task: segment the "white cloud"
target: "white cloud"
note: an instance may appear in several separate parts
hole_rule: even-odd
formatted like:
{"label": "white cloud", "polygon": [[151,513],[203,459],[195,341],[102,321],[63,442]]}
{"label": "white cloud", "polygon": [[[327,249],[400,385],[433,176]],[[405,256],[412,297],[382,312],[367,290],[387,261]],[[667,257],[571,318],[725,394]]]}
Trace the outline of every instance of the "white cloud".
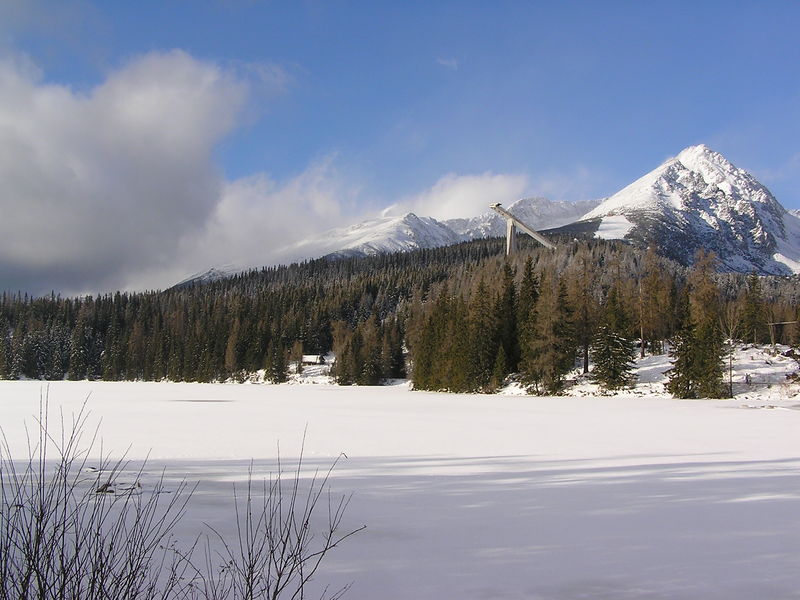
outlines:
{"label": "white cloud", "polygon": [[166,287],[193,272],[229,262],[244,267],[271,264],[282,258],[280,251],[304,237],[341,224],[345,211],[352,215],[359,189],[344,182],[330,157],[313,163],[299,175],[279,182],[263,172],[231,182],[225,181],[214,164],[213,149],[247,117],[248,108],[270,95],[285,91],[291,80],[277,65],[236,63],[223,67],[179,52],[151,53],[134,59],[87,93],[43,82],[42,74],[28,58],[19,56],[0,62],[0,286],[43,294],[52,289],[67,294]]}
{"label": "white cloud", "polygon": [[225,184],[220,198],[201,235],[184,237],[179,252],[179,260],[184,266],[184,275],[215,265],[230,263],[240,268],[268,265],[287,258],[282,251],[299,240],[327,229],[341,225],[344,218],[343,206],[358,194],[358,190],[345,184],[334,167],[331,158],[313,164],[301,174],[284,182],[277,182],[263,173],[250,176]]}
{"label": "white cloud", "polygon": [[0,279],[5,286],[39,292],[50,288],[64,291],[112,289],[125,283],[130,273],[171,264],[182,237],[202,230],[218,205],[223,185],[211,158],[214,146],[235,127],[248,98],[249,83],[212,63],[200,61],[181,51],[142,55],[108,76],[105,82],[85,94],[45,82],[30,61],[19,57],[0,61],[0,230]]}
{"label": "white cloud", "polygon": [[413,212],[422,216],[430,216],[440,220],[459,217],[472,217],[487,211],[490,204],[498,202],[508,204],[524,196],[529,186],[528,176],[520,174],[495,174],[489,172],[477,175],[465,175],[449,174],[442,177],[431,187],[420,193],[404,199],[384,211],[385,214],[398,214],[404,212]]}
{"label": "white cloud", "polygon": [[[231,182],[225,181],[214,164],[213,149],[239,126],[256,99],[285,91],[292,81],[279,66],[239,64],[220,66],[178,50],[141,55],[110,74],[99,86],[85,92],[45,82],[36,65],[21,55],[0,61],[0,287],[43,294],[52,289],[67,294],[164,287],[190,274],[215,265],[234,263],[244,268],[304,257],[289,255],[286,248],[328,229],[371,217],[358,208],[361,190],[340,175],[331,157],[315,162],[297,176],[279,181],[263,172]],[[565,179],[531,181],[525,174],[487,173],[468,175],[448,174],[424,191],[401,199],[390,212],[411,212],[440,219],[478,215],[494,202],[509,203],[534,191],[546,194],[548,186],[563,193]]]}
{"label": "white cloud", "polygon": [[442,66],[450,70],[457,71],[459,67],[459,62],[454,58],[443,58],[441,57],[437,59],[437,63]]}

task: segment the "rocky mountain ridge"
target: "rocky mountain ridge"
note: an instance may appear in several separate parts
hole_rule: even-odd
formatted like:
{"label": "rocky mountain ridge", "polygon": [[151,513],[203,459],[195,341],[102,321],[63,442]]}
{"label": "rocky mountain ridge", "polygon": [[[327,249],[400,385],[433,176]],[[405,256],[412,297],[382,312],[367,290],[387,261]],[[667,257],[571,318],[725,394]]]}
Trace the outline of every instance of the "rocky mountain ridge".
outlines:
{"label": "rocky mountain ridge", "polygon": [[[721,270],[737,272],[757,272],[764,275],[786,275],[800,273],[800,211],[787,211],[768,190],[748,172],[735,166],[720,154],[703,145],[689,147],[611,196],[601,200],[574,202],[553,201],[540,197],[524,198],[507,205],[506,209],[536,230],[552,229],[578,232],[608,239],[622,239],[640,247],[655,246],[659,253],[689,266],[699,248],[712,251],[719,257]],[[505,220],[491,210],[478,216],[440,221],[412,213],[378,217],[303,240],[291,247],[290,254],[307,258],[361,256],[443,246],[470,240],[505,235]],[[190,280],[217,279],[231,274],[227,269],[212,269]]]}
{"label": "rocky mountain ridge", "polygon": [[[718,256],[723,270],[738,272],[756,271],[762,274],[785,275],[800,272],[800,219],[785,209],[769,191],[748,172],[735,166],[720,154],[703,145],[690,147],[605,200],[585,215],[582,220],[597,220],[599,237],[619,237],[640,246],[655,245],[659,252],[684,264],[691,264],[695,253],[702,248],[713,252]],[[603,234],[603,228],[618,231],[617,235]]]}

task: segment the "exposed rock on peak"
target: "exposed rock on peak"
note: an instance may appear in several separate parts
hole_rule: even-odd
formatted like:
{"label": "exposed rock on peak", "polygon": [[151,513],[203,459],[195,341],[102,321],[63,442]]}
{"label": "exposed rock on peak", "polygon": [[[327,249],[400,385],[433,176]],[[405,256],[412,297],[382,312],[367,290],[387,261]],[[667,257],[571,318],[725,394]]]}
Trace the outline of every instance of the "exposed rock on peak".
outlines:
{"label": "exposed rock on peak", "polygon": [[797,218],[787,212],[767,189],[748,172],[735,166],[720,154],[703,145],[690,147],[610,197],[585,215],[584,219],[607,219],[613,216],[625,218],[631,225],[624,233],[624,238],[642,245],[655,244],[662,253],[685,264],[690,264],[697,250],[703,248],[716,252],[725,270],[744,272],[754,270],[764,274],[788,274],[797,271],[796,266],[800,259],[800,240],[796,239]]}

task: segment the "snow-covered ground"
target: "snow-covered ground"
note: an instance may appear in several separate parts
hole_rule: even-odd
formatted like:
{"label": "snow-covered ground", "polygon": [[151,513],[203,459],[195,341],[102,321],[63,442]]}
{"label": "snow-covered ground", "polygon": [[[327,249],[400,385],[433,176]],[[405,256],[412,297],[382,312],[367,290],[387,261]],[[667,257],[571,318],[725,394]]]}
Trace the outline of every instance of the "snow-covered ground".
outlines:
{"label": "snow-covered ground", "polygon": [[595,234],[595,238],[610,239],[623,239],[630,231],[634,225],[623,215],[611,215],[609,216],[604,216]]}
{"label": "snow-covered ground", "polygon": [[[525,598],[530,599],[707,599],[800,598],[800,442],[800,387],[785,383],[785,373],[798,369],[795,360],[773,355],[752,347],[737,352],[735,399],[680,401],[663,393],[664,357],[649,357],[640,364],[640,385],[622,394],[604,397],[589,383],[576,383],[565,397],[454,395],[410,391],[406,384],[376,388],[338,387],[325,382],[323,373],[306,371],[303,377],[317,385],[279,385],[59,382],[49,384],[50,415],[75,412],[88,396],[91,423],[99,423],[105,451],[137,458],[150,454],[144,488],[165,468],[169,477],[199,481],[199,488],[178,533],[189,542],[204,522],[223,530],[232,530],[231,483],[245,478],[251,457],[257,474],[273,470],[277,444],[285,462],[298,457],[304,430],[306,467],[326,466],[343,451],[347,455],[334,472],[333,491],[353,494],[346,525],[369,527],[331,554],[319,583],[353,583],[347,599]],[[0,423],[14,452],[22,454],[26,445],[23,422],[32,423],[45,383],[0,381]]]}

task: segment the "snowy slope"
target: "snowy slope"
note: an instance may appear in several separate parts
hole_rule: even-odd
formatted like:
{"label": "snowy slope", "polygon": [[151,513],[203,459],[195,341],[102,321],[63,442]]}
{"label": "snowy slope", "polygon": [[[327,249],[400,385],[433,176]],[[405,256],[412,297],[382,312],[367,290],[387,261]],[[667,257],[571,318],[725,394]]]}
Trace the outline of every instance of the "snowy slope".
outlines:
{"label": "snowy slope", "polygon": [[326,255],[345,256],[361,256],[443,246],[460,242],[461,238],[445,225],[429,217],[419,217],[411,212],[401,216],[380,217],[362,222],[346,228],[329,230],[321,235],[298,243],[288,251],[294,254],[303,254],[310,258]]}
{"label": "snowy slope", "polygon": [[[318,236],[301,242],[286,250],[284,254],[307,257],[322,256],[357,256],[438,247],[474,239],[505,236],[505,221],[494,212],[488,210],[478,217],[442,221],[409,213],[401,216],[390,216],[371,219],[346,228],[329,230]],[[545,229],[573,222],[598,203],[593,201],[577,202],[555,202],[542,198],[525,198],[512,203],[508,208],[511,212],[536,229]]]}
{"label": "snowy slope", "polygon": [[[483,215],[469,219],[454,219],[442,222],[430,217],[420,217],[412,213],[396,216],[387,216],[370,219],[345,228],[332,229],[282,249],[276,254],[285,262],[328,256],[333,257],[365,256],[383,253],[398,252],[446,246],[468,240],[505,235],[505,222],[495,213],[488,210]],[[588,210],[596,205],[597,201],[571,202],[555,202],[542,198],[526,198],[512,203],[508,208],[511,212],[536,229],[545,229],[573,222]],[[210,282],[237,274],[244,269],[226,265],[195,274],[180,282],[176,287],[197,283]]]}
{"label": "snowy slope", "polygon": [[800,272],[800,218],[787,212],[767,189],[749,173],[733,165],[721,155],[703,145],[690,147],[612,196],[584,215],[583,220],[598,219],[603,223],[611,217],[623,217],[632,224],[624,233],[625,238],[641,245],[655,244],[662,253],[685,264],[690,264],[697,249],[704,248],[715,252],[726,270],[745,272],[756,270],[763,274],[787,274]]}
{"label": "snowy slope", "polygon": [[[598,205],[599,201],[594,200],[573,202],[555,201],[540,197],[524,198],[510,204],[507,209],[518,218],[536,230],[541,230],[558,227],[571,223],[577,220],[584,214]],[[474,239],[505,236],[506,232],[505,220],[493,211],[488,211],[478,216],[471,218],[450,219],[443,222],[450,228],[465,239]]]}
{"label": "snowy slope", "polygon": [[[551,201],[545,198],[524,198],[510,204],[507,209],[535,229],[541,230],[573,225],[606,239],[625,239],[642,247],[654,244],[660,253],[683,264],[691,264],[698,249],[703,248],[715,252],[724,270],[782,275],[800,272],[800,217],[796,211],[786,211],[768,190],[749,173],[733,165],[718,153],[703,145],[690,147],[605,200],[575,202]],[[505,224],[500,215],[488,210],[474,218],[458,218],[442,221],[409,213],[401,216],[387,216],[371,219],[345,228],[333,229],[285,248],[276,254],[284,262],[320,257],[361,256],[443,246],[473,239],[505,236]],[[214,268],[184,281],[210,281],[235,274],[230,268]]]}
{"label": "snowy slope", "polygon": [[175,288],[180,288],[189,286],[195,284],[200,284],[209,283],[233,276],[245,270],[230,263],[225,265],[211,267],[207,270],[193,274],[173,286]]}
{"label": "snowy slope", "polygon": [[[274,471],[278,447],[285,467],[291,470],[304,445],[306,479],[344,453],[332,477],[332,498],[353,493],[343,525],[347,530],[366,524],[368,529],[342,543],[324,562],[306,597],[319,599],[326,584],[333,590],[352,582],[347,600],[537,599],[542,600],[738,600],[798,598],[800,544],[800,462],[797,439],[800,416],[796,384],[781,383],[783,364],[757,350],[737,353],[735,381],[750,372],[754,397],[741,382],[735,400],[674,400],[657,391],[666,365],[662,357],[648,357],[638,370],[643,384],[634,393],[611,396],[520,397],[412,392],[405,386],[384,387],[61,381],[48,384],[52,423],[62,409],[67,421],[86,401],[90,416],[87,434],[99,423],[103,450],[118,459],[124,452],[133,461],[119,476],[120,483],[138,481],[147,495],[163,475],[168,495],[183,479],[199,485],[175,534],[177,548],[185,548],[211,526],[233,544],[237,540],[232,495],[234,481],[241,497],[249,469],[259,482]],[[43,385],[37,381],[0,381],[2,427],[13,456],[24,457],[29,443],[23,423],[34,426]],[[310,524],[316,529],[327,524],[327,512]],[[150,461],[140,473],[138,459],[148,456]],[[97,443],[87,466],[96,467]]]}

